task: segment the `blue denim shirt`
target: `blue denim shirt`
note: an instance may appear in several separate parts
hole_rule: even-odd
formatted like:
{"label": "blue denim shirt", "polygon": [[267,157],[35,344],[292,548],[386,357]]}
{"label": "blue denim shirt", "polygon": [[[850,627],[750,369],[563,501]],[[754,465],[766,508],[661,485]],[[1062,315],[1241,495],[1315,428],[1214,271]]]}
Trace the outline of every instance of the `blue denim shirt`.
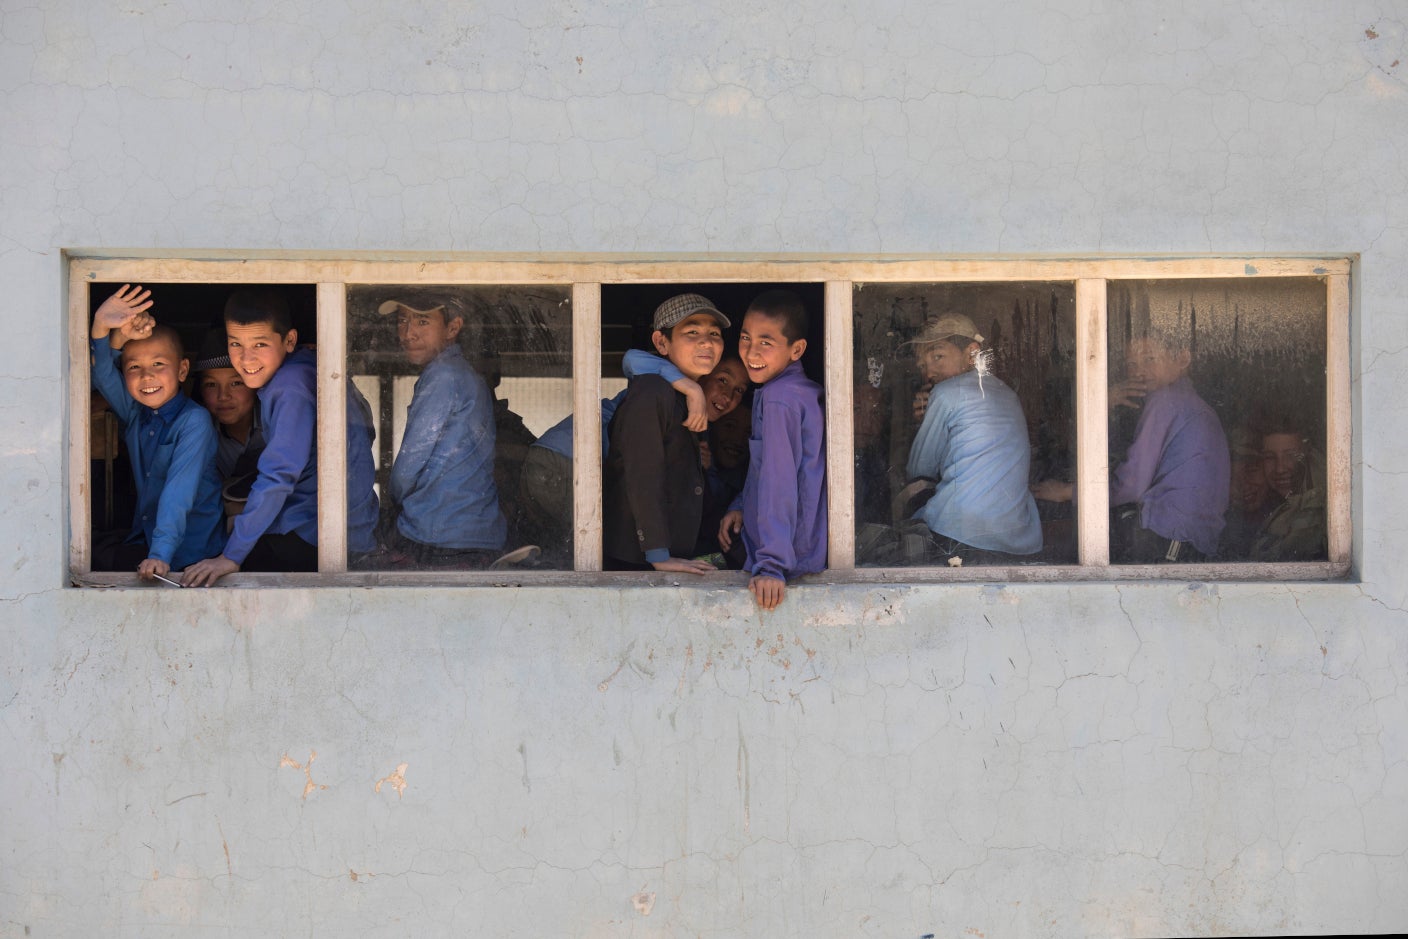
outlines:
{"label": "blue denim shirt", "polygon": [[180,392],[158,409],[144,407],[131,398],[116,366],[121,352],[111,348],[106,338],[90,342],[93,355],[92,384],[104,397],[121,424],[136,483],[138,506],[128,541],[135,544],[139,535],[148,545],[148,555],[180,569],[196,561],[219,554],[223,535],[223,512],[218,471],[215,464],[217,434],[210,413]]}
{"label": "blue denim shirt", "polygon": [[506,522],[500,510],[494,478],[495,432],[492,395],[482,377],[465,361],[460,348],[452,343],[421,370],[408,410],[405,431],[390,473],[389,496],[398,509],[397,529],[405,537],[422,544],[452,549],[502,549],[506,538]]}

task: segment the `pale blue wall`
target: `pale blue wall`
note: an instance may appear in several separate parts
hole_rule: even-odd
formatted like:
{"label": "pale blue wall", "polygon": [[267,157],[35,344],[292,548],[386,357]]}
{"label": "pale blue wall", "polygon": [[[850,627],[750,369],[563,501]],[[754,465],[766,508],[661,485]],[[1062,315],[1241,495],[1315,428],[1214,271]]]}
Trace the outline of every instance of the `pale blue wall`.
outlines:
{"label": "pale blue wall", "polygon": [[[1408,560],[1408,444],[1400,429],[1408,367],[1408,10],[1377,3],[881,3],[838,5],[352,2],[4,5],[0,9],[0,258],[9,354],[0,372],[0,525],[13,550],[0,569],[0,935],[982,936],[1367,931],[1408,928],[1408,651],[1402,570]],[[804,586],[766,618],[736,589],[67,590],[63,249],[83,246],[180,252],[211,248],[401,251],[1140,253],[1362,253],[1355,294],[1357,583],[1351,585]],[[405,762],[405,792],[373,786]]]}

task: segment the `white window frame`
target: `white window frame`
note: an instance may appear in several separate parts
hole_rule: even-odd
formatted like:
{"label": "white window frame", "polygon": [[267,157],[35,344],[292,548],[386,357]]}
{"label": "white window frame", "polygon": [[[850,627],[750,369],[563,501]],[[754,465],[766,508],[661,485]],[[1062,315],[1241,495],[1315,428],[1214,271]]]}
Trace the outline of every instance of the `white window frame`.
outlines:
{"label": "white window frame", "polygon": [[[828,570],[802,582],[1042,582],[1165,579],[1208,581],[1335,579],[1351,574],[1353,526],[1351,511],[1351,256],[1268,256],[1028,258],[847,257],[668,258],[620,255],[383,257],[221,252],[212,254],[83,251],[65,251],[68,279],[70,580],[74,585],[138,586],[135,574],[91,572],[91,484],[89,398],[89,288],[92,283],[191,284],[315,284],[317,293],[318,391],[319,572],[301,574],[235,574],[224,581],[232,586],[523,585],[695,583],[669,574],[604,574],[602,570],[601,461],[575,460],[574,571],[347,572],[345,455],[346,303],[348,285],[552,285],[570,287],[572,298],[574,453],[600,452],[601,288],[604,284],[685,283],[824,283],[826,420],[830,535]],[[855,568],[852,299],[854,283],[1068,282],[1075,286],[1078,564],[979,568]],[[1326,421],[1328,560],[1319,562],[1116,565],[1109,564],[1106,311],[1108,281],[1319,277],[1327,290]],[[696,581],[704,585],[743,577],[722,571]]]}

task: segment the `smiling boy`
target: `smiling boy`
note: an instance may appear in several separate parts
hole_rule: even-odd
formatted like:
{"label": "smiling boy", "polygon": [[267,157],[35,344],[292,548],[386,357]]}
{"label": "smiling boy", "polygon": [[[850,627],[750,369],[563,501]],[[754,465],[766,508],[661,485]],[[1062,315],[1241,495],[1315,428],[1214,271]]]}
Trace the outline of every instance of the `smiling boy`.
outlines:
{"label": "smiling boy", "polygon": [[[257,393],[266,446],[258,458],[258,472],[243,510],[236,519],[223,552],[188,567],[182,586],[208,586],[235,571],[317,571],[316,359],[313,350],[299,347],[287,300],[281,291],[265,288],[250,288],[234,291],[225,304],[225,325],[230,362],[245,385]],[[373,434],[369,407],[348,381],[348,548],[355,555],[375,549],[372,533],[376,517],[376,498],[372,488],[371,439]]]}
{"label": "smiling boy", "polygon": [[824,420],[821,388],[805,376],[800,360],[807,347],[808,318],[801,298],[788,290],[771,290],[754,299],[743,320],[738,349],[751,381],[758,387],[754,397],[748,474],[743,491],[719,525],[718,540],[725,550],[731,549],[734,535],[740,532],[746,552],[744,569],[752,574],[748,587],[760,609],[773,610],[784,600],[787,578],[820,571],[825,567],[828,536],[825,473]]}
{"label": "smiling boy", "polygon": [[[608,452],[604,468],[603,545],[609,570],[656,570],[701,574],[715,569],[707,561],[692,559],[699,538],[704,505],[704,473],[698,435],[684,426],[689,415],[685,398],[661,375],[649,374],[634,376],[610,423]],[[652,322],[652,342],[657,353],[670,361],[685,377],[697,383],[715,369],[724,346],[722,331],[731,323],[706,297],[685,293],[667,300],[656,309]]]}
{"label": "smiling boy", "polygon": [[458,297],[412,297],[384,301],[378,308],[380,315],[396,317],[398,340],[409,364],[421,368],[407,413],[401,444],[392,466],[388,491],[392,519],[388,548],[419,567],[483,567],[493,561],[505,544],[506,528],[494,479],[495,433],[493,398],[485,381],[466,361],[457,340],[466,321]]}
{"label": "smiling boy", "polygon": [[216,434],[208,414],[180,390],[189,368],[178,333],[169,326],[157,324],[146,311],[153,306],[149,292],[126,284],[97,308],[91,332],[93,361],[92,384],[103,396],[121,424],[137,488],[137,509],[132,527],[123,540],[95,545],[95,568],[130,569],[135,565],[143,580],[162,576],[219,550],[223,531],[219,479],[215,468]]}

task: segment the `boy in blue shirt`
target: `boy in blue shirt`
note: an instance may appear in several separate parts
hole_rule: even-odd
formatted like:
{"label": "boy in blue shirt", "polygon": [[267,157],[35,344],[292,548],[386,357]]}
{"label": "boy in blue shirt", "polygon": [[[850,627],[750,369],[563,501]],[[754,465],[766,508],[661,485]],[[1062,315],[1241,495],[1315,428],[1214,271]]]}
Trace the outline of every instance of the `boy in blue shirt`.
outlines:
{"label": "boy in blue shirt", "polygon": [[131,530],[119,545],[95,545],[95,568],[130,568],[135,561],[140,577],[150,580],[186,566],[219,549],[223,533],[220,483],[215,464],[217,438],[209,414],[180,390],[190,368],[178,334],[170,326],[158,325],[146,311],[153,307],[149,291],[126,284],[97,308],[91,330],[92,384],[103,396],[121,424],[137,488],[137,511]]}
{"label": "boy in blue shirt", "polygon": [[719,525],[718,539],[726,551],[739,531],[746,551],[745,570],[752,574],[748,587],[760,609],[773,610],[784,600],[787,578],[825,569],[828,536],[822,389],[804,375],[800,360],[807,347],[808,318],[800,297],[789,291],[773,289],[752,301],[742,323],[738,350],[752,382],[759,386],[754,397],[748,474],[743,491]]}
{"label": "boy in blue shirt", "polygon": [[421,302],[423,310],[402,300],[388,300],[378,307],[380,315],[396,317],[398,339],[409,363],[422,369],[414,388],[400,447],[392,466],[388,491],[391,518],[388,545],[394,555],[421,567],[485,567],[497,557],[505,543],[506,529],[494,477],[495,443],[494,400],[483,378],[466,361],[457,340],[464,325],[464,313],[456,297]]}
{"label": "boy in blue shirt", "polygon": [[[247,387],[256,389],[266,445],[258,460],[258,473],[242,513],[237,516],[223,552],[188,567],[182,586],[208,586],[235,571],[316,571],[317,563],[316,359],[312,350],[298,347],[286,297],[275,289],[236,290],[225,305],[227,344],[231,362]],[[374,532],[377,510],[370,446],[374,434],[369,407],[349,380],[347,409],[348,485],[348,549],[353,558],[375,549]]]}

